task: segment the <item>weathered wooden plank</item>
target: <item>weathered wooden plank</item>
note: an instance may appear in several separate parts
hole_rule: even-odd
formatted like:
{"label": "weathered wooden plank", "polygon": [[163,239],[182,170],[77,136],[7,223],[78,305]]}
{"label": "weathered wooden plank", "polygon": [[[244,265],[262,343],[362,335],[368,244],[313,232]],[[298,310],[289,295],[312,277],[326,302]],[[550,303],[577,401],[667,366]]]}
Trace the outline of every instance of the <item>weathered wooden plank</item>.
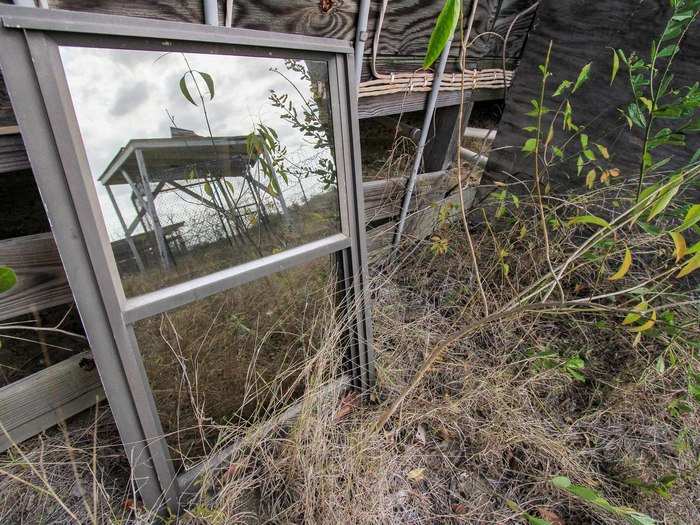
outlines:
{"label": "weathered wooden plank", "polygon": [[[369,223],[397,216],[400,212],[406,184],[406,179],[401,177],[382,180],[370,181],[363,183],[365,214],[365,222]],[[451,174],[442,171],[432,173],[420,174],[416,180],[412,209],[421,204],[438,200],[442,198],[453,184],[453,178]]]}
{"label": "weathered wooden plank", "polygon": [[0,241],[0,264],[11,267],[17,274],[17,284],[9,291],[0,295],[0,320],[9,319],[33,311],[71,302],[73,299],[53,237],[50,233],[44,233]]}
{"label": "weathered wooden plank", "polygon": [[[458,191],[447,196],[435,199],[424,203],[407,216],[407,219],[403,235],[405,242],[414,242],[425,238],[432,234],[438,225],[438,217],[441,209],[445,206],[453,205],[448,213],[448,217],[459,212],[460,199]],[[368,253],[371,259],[378,259],[386,256],[391,246],[397,225],[397,220],[391,220],[368,230],[367,235]],[[466,208],[470,207],[476,193],[475,188],[467,188],[463,191]]]}
{"label": "weathered wooden plank", "polygon": [[456,105],[437,109],[430,127],[430,134],[425,146],[423,161],[424,169],[429,172],[449,169],[456,159],[457,148],[461,146],[464,129],[468,122],[473,106],[473,102],[465,102],[462,107],[462,117],[460,121],[460,106]]}
{"label": "weathered wooden plank", "polygon": [[0,134],[0,173],[4,173],[26,169],[30,167],[29,161],[21,136],[17,133],[11,134]]}
{"label": "weathered wooden plank", "polygon": [[[608,147],[613,155],[611,165],[620,169],[623,176],[637,177],[642,140],[641,132],[636,128],[630,132],[617,109],[626,106],[631,99],[627,75],[619,74],[611,88],[610,84],[611,56],[610,48],[623,48],[628,56],[633,50],[642,56],[648,56],[651,41],[661,32],[670,14],[669,2],[631,2],[620,0],[584,3],[574,0],[542,0],[537,19],[529,36],[509,94],[487,168],[493,175],[503,171],[523,178],[532,177],[533,166],[532,157],[525,157],[519,151],[525,137],[522,128],[533,124],[526,114],[531,109],[530,100],[538,98],[541,74],[538,68],[545,56],[550,42],[554,42],[550,69],[554,75],[548,80],[548,96],[545,101],[546,107],[557,108],[561,101],[550,96],[563,79],[575,80],[582,66],[593,60],[589,81],[572,96],[573,118],[578,125],[584,125],[591,142],[600,142]],[[690,28],[672,68],[675,86],[697,83],[700,66],[700,24],[695,23]],[[584,188],[585,171],[578,177],[575,161],[581,148],[578,140],[572,140],[564,152],[569,161],[557,165],[550,175],[552,182],[561,188]],[[659,148],[653,151],[655,160],[671,156],[671,161],[664,169],[680,166],[700,145],[700,138],[689,136],[687,153],[679,154],[677,149]],[[553,144],[560,146],[569,137],[557,125]],[[555,111],[546,114],[543,125],[546,129]]]}
{"label": "weathered wooden plank", "polygon": [[[413,93],[400,93],[367,97],[363,97],[358,100],[358,118],[362,119],[380,116],[393,115],[424,110],[428,94],[427,92],[415,92]],[[464,100],[468,102],[502,99],[503,95],[503,89],[477,89],[476,91],[464,91]],[[457,91],[442,91],[438,96],[436,103],[437,108],[456,105],[460,104],[461,93]]]}
{"label": "weathered wooden plank", "polygon": [[0,389],[0,422],[5,431],[0,431],[0,452],[6,450],[14,443],[19,443],[94,405],[105,398],[100,379],[89,352],[83,352],[33,374]]}
{"label": "weathered wooden plank", "polygon": [[[174,21],[200,23],[204,23],[203,4],[202,0],[182,0],[174,2],[159,0],[48,0],[51,8],[107,14],[116,14],[120,15]],[[223,3],[219,0],[220,20],[222,20]]]}

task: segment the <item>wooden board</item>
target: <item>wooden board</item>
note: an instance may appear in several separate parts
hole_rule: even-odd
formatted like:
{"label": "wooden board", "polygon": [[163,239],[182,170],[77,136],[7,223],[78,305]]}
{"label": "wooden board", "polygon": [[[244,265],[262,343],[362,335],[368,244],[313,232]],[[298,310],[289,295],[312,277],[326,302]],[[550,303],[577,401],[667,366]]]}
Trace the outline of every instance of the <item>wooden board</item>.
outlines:
{"label": "wooden board", "polygon": [[73,298],[51,233],[45,233],[0,241],[0,265],[10,266],[17,274],[18,283],[9,291],[0,295],[0,321],[34,311],[71,302]]}
{"label": "wooden board", "polygon": [[27,169],[30,167],[29,161],[20,133],[1,133],[2,129],[0,127],[0,174]]}
{"label": "wooden board", "polygon": [[[626,73],[622,70],[610,88],[611,47],[624,49],[627,54],[633,50],[648,57],[651,41],[661,32],[670,14],[669,2],[633,2],[618,0],[585,3],[575,0],[543,0],[538,10],[538,18],[530,34],[510,92],[490,157],[488,171],[497,174],[503,171],[525,178],[532,178],[532,157],[525,158],[518,150],[526,138],[522,128],[533,124],[531,118],[525,115],[531,108],[530,100],[538,98],[541,75],[537,67],[544,60],[550,41],[554,42],[551,60],[552,77],[548,81],[550,95],[563,79],[575,80],[582,66],[592,61],[590,80],[571,98],[575,123],[586,125],[590,140],[604,143],[613,155],[611,166],[619,168],[624,176],[634,177],[638,174],[642,132],[636,129],[630,133],[617,110],[632,101]],[[696,22],[691,28],[673,67],[675,85],[689,85],[700,79],[700,25]],[[578,140],[565,149],[571,160],[557,167],[551,176],[554,183],[563,188],[583,189],[586,170],[578,177],[576,173],[575,159],[581,149]],[[675,155],[669,166],[677,166],[688,159],[700,145],[696,137],[680,156],[677,149],[671,151],[660,148],[654,151],[655,160]],[[558,125],[553,144],[561,144],[567,136]],[[551,108],[557,108],[560,102],[549,96],[544,104]],[[552,113],[545,116],[545,126],[549,124]]]}
{"label": "wooden board", "polygon": [[5,431],[0,431],[0,452],[6,450],[14,443],[19,443],[94,405],[105,397],[96,368],[89,352],[83,352],[0,389],[0,421]]}
{"label": "wooden board", "polygon": [[[404,177],[364,182],[363,187],[365,198],[365,216],[368,227],[368,251],[373,259],[385,255],[392,242],[402,204],[406,181]],[[453,192],[456,182],[454,175],[450,172],[443,171],[418,175],[403,237],[409,241],[421,240],[431,234],[437,225],[438,215],[443,205],[459,204],[460,200],[458,192]],[[465,190],[465,203],[468,207],[473,200],[474,190],[470,188]]]}

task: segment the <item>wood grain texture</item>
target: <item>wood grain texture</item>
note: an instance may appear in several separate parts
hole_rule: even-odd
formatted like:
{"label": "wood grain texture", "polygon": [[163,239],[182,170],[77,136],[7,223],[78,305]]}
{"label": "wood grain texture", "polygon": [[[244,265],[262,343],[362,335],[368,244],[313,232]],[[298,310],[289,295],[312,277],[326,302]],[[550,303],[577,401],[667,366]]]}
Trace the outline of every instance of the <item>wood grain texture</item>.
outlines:
{"label": "wood grain texture", "polygon": [[34,311],[71,302],[73,299],[53,237],[50,233],[45,233],[0,241],[0,264],[11,267],[17,274],[17,284],[10,290],[0,295],[0,321]]}
{"label": "wood grain texture", "polygon": [[19,443],[94,405],[105,398],[100,379],[89,352],[83,352],[0,389],[0,421],[6,432],[0,432],[0,452],[6,450],[14,443]]}
{"label": "wood grain texture", "polygon": [[20,134],[8,134],[6,135],[0,135],[0,174],[27,169],[30,167],[29,160]]}
{"label": "wood grain texture", "polygon": [[[669,2],[629,2],[618,0],[584,3],[577,0],[543,0],[538,10],[538,18],[530,34],[512,86],[507,97],[506,108],[498,129],[487,171],[497,174],[504,171],[522,177],[532,177],[532,159],[524,157],[519,150],[525,138],[522,128],[533,123],[525,114],[531,109],[530,100],[538,97],[541,76],[537,66],[544,60],[550,41],[554,42],[551,61],[552,76],[548,82],[550,95],[563,79],[575,80],[582,66],[593,61],[590,79],[571,99],[576,124],[585,126],[591,141],[605,144],[613,156],[611,165],[620,169],[624,177],[637,177],[642,140],[640,130],[629,131],[617,108],[625,107],[632,99],[626,76],[622,70],[610,88],[611,47],[624,49],[627,54],[634,51],[647,56],[651,42],[662,30],[670,14]],[[700,23],[692,26],[673,67],[675,85],[690,85],[700,80]],[[557,167],[552,181],[562,188],[584,188],[585,171],[577,177],[575,160],[581,148],[577,140],[565,150],[571,160]],[[671,167],[685,162],[700,145],[696,137],[685,150],[659,148],[653,152],[656,160],[672,155]],[[560,145],[568,137],[558,125],[554,143]],[[560,102],[549,96],[545,102],[546,107],[557,108]],[[545,126],[549,125],[552,112],[545,117]]]}
{"label": "wood grain texture", "polygon": [[[434,232],[438,225],[438,216],[443,206],[451,206],[448,216],[458,213],[460,201],[459,193],[453,193],[447,196],[435,197],[428,199],[421,205],[414,208],[407,218],[403,235],[404,243],[413,243],[423,240]],[[390,250],[398,221],[390,220],[367,231],[368,254],[371,260],[376,260],[387,256]],[[470,207],[475,195],[475,188],[467,188],[463,191],[465,206]]]}
{"label": "wood grain texture", "polygon": [[[362,119],[374,117],[406,113],[423,110],[428,96],[428,92],[416,92],[412,93],[401,93],[368,97],[363,97],[358,100],[358,118]],[[470,102],[501,99],[503,95],[503,89],[478,89],[474,91],[467,91],[463,93],[465,101]],[[462,93],[458,91],[444,91],[439,93],[436,103],[436,108],[459,105]]]}

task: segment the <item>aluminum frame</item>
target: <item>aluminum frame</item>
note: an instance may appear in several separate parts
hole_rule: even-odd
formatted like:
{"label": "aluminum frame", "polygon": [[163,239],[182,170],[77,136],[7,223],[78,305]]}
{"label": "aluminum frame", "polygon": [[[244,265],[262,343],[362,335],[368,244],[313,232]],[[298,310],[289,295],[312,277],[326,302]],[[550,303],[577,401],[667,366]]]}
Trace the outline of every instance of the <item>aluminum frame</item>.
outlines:
{"label": "aluminum frame", "polygon": [[[134,322],[317,258],[334,254],[339,274],[338,300],[344,307],[352,386],[365,390],[374,382],[372,342],[356,98],[353,84],[353,49],[349,42],[303,36],[55,10],[44,10],[0,5],[0,65],[75,301],[82,319],[103,384],[144,503],[151,508],[167,508],[176,513],[186,496],[184,483],[176,476],[133,330]],[[341,233],[140,296],[126,299],[110,244],[59,53],[59,45],[195,51],[326,60],[328,68],[341,221]]]}

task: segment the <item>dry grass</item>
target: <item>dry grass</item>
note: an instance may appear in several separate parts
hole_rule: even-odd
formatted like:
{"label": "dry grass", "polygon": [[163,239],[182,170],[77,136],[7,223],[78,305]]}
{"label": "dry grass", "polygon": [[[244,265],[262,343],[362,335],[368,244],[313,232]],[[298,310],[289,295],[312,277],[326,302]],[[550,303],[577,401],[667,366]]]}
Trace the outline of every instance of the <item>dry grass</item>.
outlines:
{"label": "dry grass", "polygon": [[[688,370],[698,370],[698,319],[696,283],[667,277],[672,243],[638,230],[619,229],[617,238],[635,249],[635,264],[621,285],[606,279],[618,267],[622,252],[617,244],[601,244],[602,256],[581,259],[560,280],[568,301],[583,300],[595,295],[606,295],[594,308],[529,310],[485,324],[450,346],[409,393],[383,429],[375,432],[375,423],[393,401],[403,395],[430,352],[472,320],[485,316],[460,221],[438,224],[439,235],[450,242],[446,255],[434,255],[427,240],[408,248],[394,266],[374,269],[373,293],[378,382],[364,405],[351,396],[319,394],[333,379],[341,359],[337,349],[339,328],[324,320],[325,335],[296,370],[306,389],[296,418],[284,432],[242,422],[218,427],[222,432],[211,453],[238,439],[242,445],[222,470],[208,472],[193,504],[182,514],[182,523],[499,523],[526,523],[514,506],[555,523],[618,523],[618,518],[555,489],[548,479],[562,474],[601,493],[615,504],[631,506],[663,523],[696,523],[700,514],[700,408],[688,393]],[[75,420],[67,437],[56,431],[27,443],[2,457],[0,519],[4,523],[71,523],[70,512],[82,523],[139,522],[153,517],[134,503],[129,475],[111,420],[103,408],[96,425]],[[471,211],[469,218],[490,311],[497,312],[520,300],[550,271],[539,239],[535,199],[521,193],[519,207],[509,204],[501,219],[493,220],[495,203]],[[564,219],[578,213],[611,211],[626,189],[605,187],[570,201],[547,197],[548,215],[553,222],[551,260],[559,266],[591,231],[563,226]],[[639,290],[612,296],[618,290],[643,284],[645,296],[663,303],[686,303],[661,309],[657,326],[635,342],[635,336],[620,324],[625,312],[639,300]],[[279,394],[261,405],[259,415],[280,414],[290,400]],[[666,475],[677,476],[666,498],[647,488]],[[565,366],[571,357],[584,360],[578,379]],[[687,400],[690,411],[679,416],[668,409],[677,400]],[[659,355],[664,357],[664,371],[658,370]]]}

